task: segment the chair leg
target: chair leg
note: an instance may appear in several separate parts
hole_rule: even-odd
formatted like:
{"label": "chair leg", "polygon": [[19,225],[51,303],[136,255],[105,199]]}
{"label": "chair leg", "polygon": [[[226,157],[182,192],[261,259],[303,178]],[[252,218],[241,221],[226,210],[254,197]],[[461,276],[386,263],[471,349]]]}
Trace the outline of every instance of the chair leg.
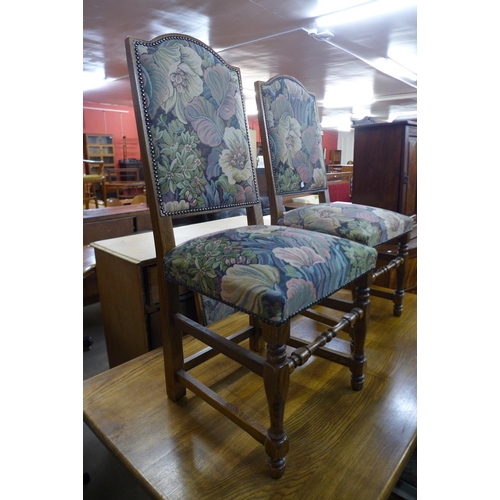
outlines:
{"label": "chair leg", "polygon": [[262,325],[260,321],[256,318],[252,316],[249,317],[250,325],[255,327],[255,332],[249,339],[249,346],[252,351],[256,352],[260,352],[265,348],[265,344],[262,333]]}
{"label": "chair leg", "polygon": [[357,320],[351,330],[351,348],[352,362],[350,367],[351,375],[351,386],[353,390],[358,391],[362,390],[364,383],[364,373],[366,360],[365,351],[365,343],[368,325],[371,313],[370,296],[370,287],[371,275],[365,275],[358,284],[355,302],[355,306],[360,308],[363,312],[362,317]]}
{"label": "chair leg", "polygon": [[396,268],[396,288],[394,294],[394,303],[393,314],[397,317],[401,316],[403,308],[404,288],[404,284],[408,259],[408,246],[411,233],[408,233],[399,238],[398,252],[397,256],[402,258],[403,262]]}
{"label": "chair leg", "polygon": [[[179,301],[179,293],[178,286],[173,283],[167,281],[159,274],[159,293],[160,301],[165,306],[160,308],[162,331],[162,336],[164,359],[164,366],[167,396],[173,401],[177,401],[186,395],[186,388],[177,381],[176,372],[184,368],[184,357],[182,337],[183,333],[175,323],[174,319],[176,313],[180,310]],[[159,269],[163,267],[158,266]]]}
{"label": "chair leg", "polygon": [[102,192],[104,204],[105,207],[107,207],[107,198],[106,185],[106,181],[103,181],[101,185],[102,185]]}
{"label": "chair leg", "polygon": [[287,453],[289,448],[289,444],[284,425],[284,418],[285,404],[288,392],[290,375],[290,370],[287,362],[286,343],[290,336],[290,324],[288,323],[279,327],[263,324],[263,337],[267,344],[267,356],[263,373],[264,386],[268,403],[270,418],[270,424],[265,441],[265,449],[268,456],[271,470],[271,477],[276,478],[282,477],[285,471]]}

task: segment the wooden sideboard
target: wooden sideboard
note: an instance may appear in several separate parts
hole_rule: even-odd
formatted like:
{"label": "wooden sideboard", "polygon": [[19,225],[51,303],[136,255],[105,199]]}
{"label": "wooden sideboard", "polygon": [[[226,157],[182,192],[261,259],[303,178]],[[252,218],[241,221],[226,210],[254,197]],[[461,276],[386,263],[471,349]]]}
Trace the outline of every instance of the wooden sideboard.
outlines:
{"label": "wooden sideboard", "polygon": [[83,244],[87,245],[95,241],[113,238],[132,234],[143,231],[148,231],[152,230],[149,208],[143,204],[131,205],[83,210]]}
{"label": "wooden sideboard", "polygon": [[355,167],[353,176],[352,197],[352,202],[388,209],[407,215],[415,215],[417,211],[417,123],[413,121],[400,121],[398,122],[374,124],[355,127],[354,146],[354,161]]}

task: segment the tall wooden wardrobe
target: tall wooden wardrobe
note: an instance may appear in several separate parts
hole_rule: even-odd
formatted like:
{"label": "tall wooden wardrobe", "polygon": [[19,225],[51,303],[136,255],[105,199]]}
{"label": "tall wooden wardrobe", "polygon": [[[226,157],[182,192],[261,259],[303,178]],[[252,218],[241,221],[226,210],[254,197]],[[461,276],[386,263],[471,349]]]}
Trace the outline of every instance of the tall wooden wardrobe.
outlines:
{"label": "tall wooden wardrobe", "polygon": [[354,168],[352,192],[352,202],[388,209],[407,215],[413,215],[417,213],[417,121],[400,121],[398,122],[364,125],[355,127],[354,144]]}

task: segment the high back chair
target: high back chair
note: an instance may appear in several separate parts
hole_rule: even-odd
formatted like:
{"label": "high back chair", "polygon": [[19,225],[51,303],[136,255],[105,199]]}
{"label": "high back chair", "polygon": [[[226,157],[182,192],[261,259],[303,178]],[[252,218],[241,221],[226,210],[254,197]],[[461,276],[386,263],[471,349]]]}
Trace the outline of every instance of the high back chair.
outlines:
{"label": "high back chair", "polygon": [[[185,396],[187,387],[265,446],[273,478],[281,477],[285,469],[288,440],[284,427],[284,410],[291,373],[314,353],[350,368],[352,389],[361,390],[364,378],[364,343],[369,315],[369,276],[376,263],[376,251],[366,246],[331,236],[293,228],[264,225],[251,150],[239,69],[229,65],[212,49],[200,41],[182,34],[166,34],[149,41],[128,37],[125,44],[156,250],[166,386],[167,397],[175,401]],[[248,416],[188,372],[216,354],[228,356],[262,378],[269,409],[269,427]],[[179,285],[249,314],[249,326],[226,339],[180,313]],[[346,314],[334,325],[328,328],[311,343],[291,336],[291,321],[294,316],[311,307],[354,280],[362,291],[351,304],[338,300],[339,309]],[[172,223],[175,216],[189,217],[232,208],[245,208],[249,225],[196,237],[196,224],[192,225],[193,239],[176,245]],[[210,347],[184,360],[182,335],[190,335]],[[351,337],[347,351],[337,352],[322,347],[342,330],[348,330]],[[297,348],[287,355],[287,343]],[[248,339],[249,349],[238,344]]]}
{"label": "high back chair", "polygon": [[[257,81],[255,87],[262,147],[265,167],[272,224],[306,229],[349,239],[375,248],[392,240],[398,241],[398,253],[390,262],[373,273],[373,280],[396,267],[396,289],[392,291],[371,289],[371,294],[392,300],[394,304],[393,310],[394,316],[400,316],[403,308],[404,282],[408,257],[408,244],[413,224],[413,218],[395,212],[379,208],[343,202],[330,203],[326,172],[323,155],[321,127],[315,97],[295,78],[285,75],[278,75],[265,82]],[[283,196],[318,194],[319,204],[305,204],[299,208],[285,209]]]}
{"label": "high back chair", "polygon": [[[86,160],[84,158],[83,163],[84,167],[83,182],[83,202],[86,209],[90,209],[90,201],[95,200],[95,207],[98,208],[97,187],[99,185],[101,190],[102,200],[105,206],[107,206],[106,177],[104,173],[104,162],[100,161]],[[97,167],[97,172],[92,171],[92,167]]]}

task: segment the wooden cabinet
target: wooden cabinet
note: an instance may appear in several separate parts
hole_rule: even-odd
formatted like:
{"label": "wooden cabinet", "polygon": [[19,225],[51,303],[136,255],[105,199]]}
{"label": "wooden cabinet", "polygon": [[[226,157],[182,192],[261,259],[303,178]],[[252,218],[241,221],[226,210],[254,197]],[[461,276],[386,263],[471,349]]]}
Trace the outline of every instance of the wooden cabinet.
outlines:
{"label": "wooden cabinet", "polygon": [[403,121],[397,122],[356,126],[354,140],[354,168],[352,194],[352,202],[388,209],[407,215],[413,215],[417,213],[417,123],[413,121]]}
{"label": "wooden cabinet", "polygon": [[341,163],[342,151],[340,150],[331,150],[330,153],[330,163],[337,165],[340,165]]}
{"label": "wooden cabinet", "polygon": [[131,205],[109,207],[87,210],[83,210],[83,245],[90,245],[92,242],[130,235],[138,232],[151,231],[152,227],[149,209],[143,205],[137,204]]}
{"label": "wooden cabinet", "polygon": [[110,168],[115,168],[115,156],[113,139],[113,135],[105,134],[84,134],[84,158],[90,160],[99,161],[103,161],[105,169]]}

